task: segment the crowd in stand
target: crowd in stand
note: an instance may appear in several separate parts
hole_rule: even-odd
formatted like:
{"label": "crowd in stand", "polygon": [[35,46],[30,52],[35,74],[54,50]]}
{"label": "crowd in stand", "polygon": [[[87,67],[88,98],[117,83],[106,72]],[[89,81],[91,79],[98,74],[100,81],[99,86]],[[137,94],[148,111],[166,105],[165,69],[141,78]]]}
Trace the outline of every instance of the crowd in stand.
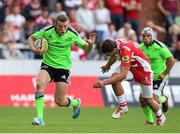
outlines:
{"label": "crowd in stand", "polygon": [[[139,13],[142,9],[142,0],[0,0],[0,59],[36,59],[41,57],[33,54],[30,50],[27,45],[27,39],[31,34],[40,29],[46,26],[53,25],[55,18],[60,14],[66,14],[70,19],[70,26],[77,30],[85,40],[90,32],[95,32],[98,34],[95,46],[92,51],[88,54],[81,49],[75,46],[77,45],[72,46],[72,58],[75,60],[82,60],[86,59],[91,60],[102,60],[106,58],[101,54],[100,49],[100,45],[103,40],[107,39],[115,39],[119,37],[126,38],[132,40],[136,42],[141,42],[141,33],[139,23]],[[178,10],[179,0],[158,0],[157,5],[159,12],[161,12],[164,17],[164,25],[162,26],[157,25],[152,21],[147,21],[145,25],[151,27],[154,31],[155,38],[159,39],[158,38],[158,34],[164,33],[166,35],[166,39],[164,42],[170,49],[173,52],[176,59],[180,61],[180,14],[178,14]]]}

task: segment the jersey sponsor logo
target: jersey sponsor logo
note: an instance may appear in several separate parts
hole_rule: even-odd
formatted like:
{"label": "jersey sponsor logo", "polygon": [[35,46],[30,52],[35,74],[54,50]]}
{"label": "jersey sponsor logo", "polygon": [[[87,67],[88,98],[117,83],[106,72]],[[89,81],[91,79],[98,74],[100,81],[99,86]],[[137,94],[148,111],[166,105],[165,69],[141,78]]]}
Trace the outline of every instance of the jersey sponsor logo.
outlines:
{"label": "jersey sponsor logo", "polygon": [[123,56],[122,58],[122,62],[125,63],[129,63],[129,56]]}

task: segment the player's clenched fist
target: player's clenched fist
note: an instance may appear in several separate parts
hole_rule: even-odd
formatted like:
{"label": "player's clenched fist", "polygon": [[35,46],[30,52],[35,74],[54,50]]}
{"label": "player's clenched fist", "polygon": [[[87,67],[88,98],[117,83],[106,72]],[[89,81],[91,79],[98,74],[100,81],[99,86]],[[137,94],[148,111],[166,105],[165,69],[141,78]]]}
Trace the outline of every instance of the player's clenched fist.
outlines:
{"label": "player's clenched fist", "polygon": [[105,65],[101,67],[101,71],[104,73],[108,72],[110,70],[111,66]]}
{"label": "player's clenched fist", "polygon": [[104,87],[104,82],[102,81],[97,81],[93,86],[93,88],[100,88]]}

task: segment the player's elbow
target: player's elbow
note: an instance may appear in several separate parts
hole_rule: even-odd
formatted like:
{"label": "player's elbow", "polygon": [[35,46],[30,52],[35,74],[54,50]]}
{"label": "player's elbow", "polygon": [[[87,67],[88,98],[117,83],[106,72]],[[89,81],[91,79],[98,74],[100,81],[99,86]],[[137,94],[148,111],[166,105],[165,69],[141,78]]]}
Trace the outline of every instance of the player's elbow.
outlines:
{"label": "player's elbow", "polygon": [[172,61],[173,65],[176,63],[176,59],[173,57]]}
{"label": "player's elbow", "polygon": [[116,82],[120,82],[124,80],[127,76],[126,72],[119,72],[121,73],[117,74],[117,77]]}
{"label": "player's elbow", "polygon": [[127,73],[125,72],[122,73],[122,77],[123,81],[127,76]]}
{"label": "player's elbow", "polygon": [[168,65],[172,65],[173,66],[174,65],[176,61],[174,57],[173,56],[169,58],[167,63]]}

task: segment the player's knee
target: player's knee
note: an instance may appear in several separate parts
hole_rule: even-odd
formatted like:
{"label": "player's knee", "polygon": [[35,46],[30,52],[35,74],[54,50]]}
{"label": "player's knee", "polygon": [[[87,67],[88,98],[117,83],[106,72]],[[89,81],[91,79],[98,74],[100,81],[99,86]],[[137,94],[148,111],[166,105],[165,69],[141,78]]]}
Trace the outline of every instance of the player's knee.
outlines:
{"label": "player's knee", "polygon": [[[119,82],[117,82],[111,85],[114,87],[118,86]],[[110,76],[112,77],[118,74],[116,73],[114,73]]]}
{"label": "player's knee", "polygon": [[153,99],[151,98],[144,98],[144,102],[149,105],[153,103]]}
{"label": "player's knee", "polygon": [[65,100],[61,98],[55,97],[54,99],[56,104],[59,106],[64,106],[65,104]]}
{"label": "player's knee", "polygon": [[39,81],[36,81],[36,89],[37,91],[41,91],[43,88],[43,83]]}

